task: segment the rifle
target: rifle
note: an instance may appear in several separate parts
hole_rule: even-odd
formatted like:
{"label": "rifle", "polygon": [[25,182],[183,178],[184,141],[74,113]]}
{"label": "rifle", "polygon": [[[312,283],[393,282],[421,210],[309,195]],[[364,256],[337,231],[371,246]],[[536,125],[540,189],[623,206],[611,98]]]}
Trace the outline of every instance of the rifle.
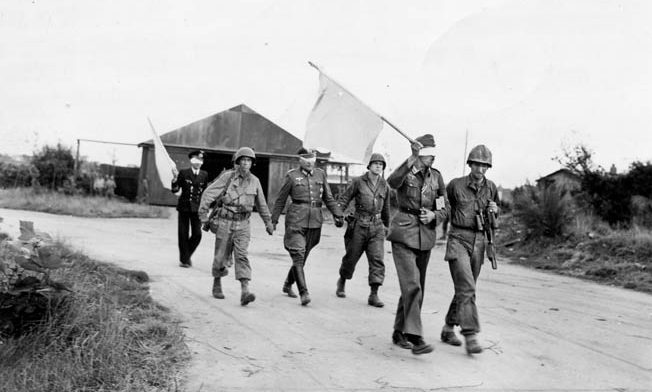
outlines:
{"label": "rifle", "polygon": [[491,261],[492,269],[497,270],[497,262],[495,245],[494,241],[495,239],[495,235],[494,230],[497,229],[497,223],[495,213],[490,211],[487,208],[486,213],[486,225],[484,225],[484,229],[487,240],[486,254],[490,261]]}

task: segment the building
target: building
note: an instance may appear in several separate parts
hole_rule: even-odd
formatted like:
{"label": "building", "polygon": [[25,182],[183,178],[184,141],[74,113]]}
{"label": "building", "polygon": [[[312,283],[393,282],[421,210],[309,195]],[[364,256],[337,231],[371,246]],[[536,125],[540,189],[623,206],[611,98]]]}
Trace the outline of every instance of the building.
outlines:
{"label": "building", "polygon": [[[169,154],[179,169],[190,167],[187,155],[192,150],[200,149],[206,152],[202,169],[208,172],[210,182],[224,170],[233,167],[232,158],[237,149],[244,146],[252,147],[256,153],[257,159],[252,171],[260,180],[267,199],[270,204],[275,200],[287,171],[297,166],[296,152],[302,147],[302,141],[242,103],[235,107],[189,124],[160,136]],[[162,185],[156,171],[154,156],[154,147],[152,139],[138,144],[142,149],[142,155],[138,191],[139,199],[151,204],[172,206],[177,204],[177,197]],[[336,193],[347,183],[349,163],[332,161],[327,155],[318,158],[318,165],[327,171],[332,190]]]}
{"label": "building", "polygon": [[566,168],[563,168],[540,178],[536,180],[538,188],[545,189],[551,186],[555,186],[559,191],[563,190],[571,192],[581,189],[581,179],[579,175]]}

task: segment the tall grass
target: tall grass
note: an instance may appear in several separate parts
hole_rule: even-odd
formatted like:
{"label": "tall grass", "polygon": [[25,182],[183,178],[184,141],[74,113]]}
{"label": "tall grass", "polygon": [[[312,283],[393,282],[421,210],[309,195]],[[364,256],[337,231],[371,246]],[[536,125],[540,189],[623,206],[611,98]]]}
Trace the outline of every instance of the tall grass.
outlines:
{"label": "tall grass", "polygon": [[179,325],[173,320],[165,309],[153,302],[143,281],[148,275],[97,263],[78,253],[70,253],[71,265],[54,272],[52,277],[69,285],[73,291],[48,321],[21,338],[0,340],[0,391],[179,391],[178,381],[181,368],[188,359],[188,354]]}
{"label": "tall grass", "polygon": [[0,189],[0,208],[19,209],[85,217],[99,217],[112,218],[127,217],[150,218],[166,218],[170,216],[169,208],[131,203],[118,199],[110,199],[103,197],[91,196],[68,195],[48,190],[37,190],[33,188],[11,188],[9,189]]}

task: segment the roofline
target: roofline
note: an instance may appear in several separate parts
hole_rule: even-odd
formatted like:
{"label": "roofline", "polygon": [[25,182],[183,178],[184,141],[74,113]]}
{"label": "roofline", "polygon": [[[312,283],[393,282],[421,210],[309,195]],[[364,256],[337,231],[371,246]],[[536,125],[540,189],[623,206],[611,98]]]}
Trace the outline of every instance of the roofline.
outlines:
{"label": "roofline", "polygon": [[[163,143],[164,147],[179,148],[181,149],[198,150],[221,153],[226,153],[233,154],[238,150],[228,149],[222,149],[210,148],[199,146],[184,145]],[[295,160],[298,159],[298,156],[294,154],[272,153],[255,151],[255,154],[264,157],[278,157],[287,158]],[[353,164],[359,164],[355,162],[334,161],[326,159],[327,163],[340,164],[344,164],[348,165]],[[138,144],[138,148],[149,147],[154,147],[154,142],[142,142]]]}

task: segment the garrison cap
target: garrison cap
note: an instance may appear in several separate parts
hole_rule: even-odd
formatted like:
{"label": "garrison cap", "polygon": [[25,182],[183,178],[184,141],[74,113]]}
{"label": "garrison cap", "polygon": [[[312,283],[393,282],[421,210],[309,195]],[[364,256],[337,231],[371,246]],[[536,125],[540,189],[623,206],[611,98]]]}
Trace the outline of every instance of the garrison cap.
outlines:
{"label": "garrison cap", "polygon": [[204,151],[200,150],[192,150],[188,155],[188,156],[191,160],[193,157],[197,157],[199,159],[204,159]]}

